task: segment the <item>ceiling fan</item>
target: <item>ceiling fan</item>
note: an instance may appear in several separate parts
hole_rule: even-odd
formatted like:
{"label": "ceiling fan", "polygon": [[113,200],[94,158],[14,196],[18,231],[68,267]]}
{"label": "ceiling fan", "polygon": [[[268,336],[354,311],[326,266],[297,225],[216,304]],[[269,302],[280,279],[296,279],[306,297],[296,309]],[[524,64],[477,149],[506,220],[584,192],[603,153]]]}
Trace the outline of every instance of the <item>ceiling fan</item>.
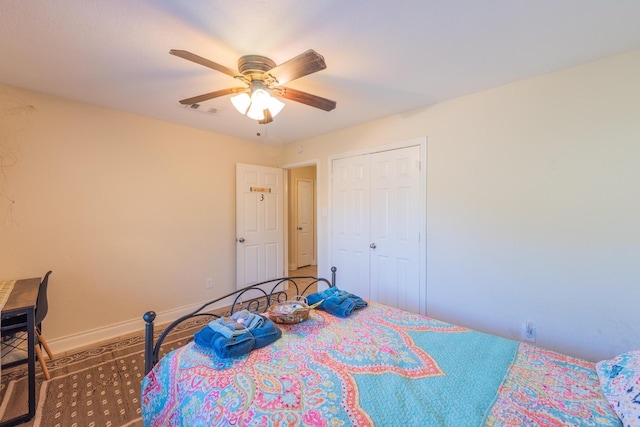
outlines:
{"label": "ceiling fan", "polygon": [[234,94],[231,100],[235,108],[241,113],[263,124],[271,122],[273,118],[285,105],[276,98],[282,98],[298,102],[327,111],[333,110],[336,106],[336,102],[325,98],[283,86],[289,82],[324,69],[326,65],[322,56],[311,49],[277,66],[270,58],[258,55],[244,55],[238,61],[238,71],[232,69],[209,60],[187,51],[171,49],[171,54],[210,68],[228,75],[244,83],[247,86],[227,88],[178,101],[184,105],[196,104],[214,98]]}

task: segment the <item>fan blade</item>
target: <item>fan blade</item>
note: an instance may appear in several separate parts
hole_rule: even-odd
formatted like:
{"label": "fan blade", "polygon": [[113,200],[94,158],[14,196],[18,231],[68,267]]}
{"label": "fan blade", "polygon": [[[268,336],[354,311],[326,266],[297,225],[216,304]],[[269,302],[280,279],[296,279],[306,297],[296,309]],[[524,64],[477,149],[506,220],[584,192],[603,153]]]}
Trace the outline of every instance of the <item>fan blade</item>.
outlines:
{"label": "fan blade", "polygon": [[297,90],[289,88],[281,88],[283,92],[274,94],[281,97],[287,99],[298,102],[317,108],[327,111],[333,110],[336,106],[336,102],[328,99]]}
{"label": "fan blade", "polygon": [[313,73],[325,69],[326,65],[323,57],[312,49],[311,49],[279,65],[264,73],[263,79],[270,75],[276,79],[278,85],[282,85],[288,82]]}
{"label": "fan blade", "polygon": [[243,92],[247,90],[247,88],[239,87],[235,87],[233,88],[229,88],[212,92],[205,94],[181,100],[179,102],[184,105],[189,105],[199,103],[211,99],[231,94]]}
{"label": "fan blade", "polygon": [[225,66],[221,65],[209,60],[184,50],[176,50],[172,49],[169,53],[171,54],[207,67],[223,73],[235,78],[239,77],[243,77],[240,73],[236,71]]}

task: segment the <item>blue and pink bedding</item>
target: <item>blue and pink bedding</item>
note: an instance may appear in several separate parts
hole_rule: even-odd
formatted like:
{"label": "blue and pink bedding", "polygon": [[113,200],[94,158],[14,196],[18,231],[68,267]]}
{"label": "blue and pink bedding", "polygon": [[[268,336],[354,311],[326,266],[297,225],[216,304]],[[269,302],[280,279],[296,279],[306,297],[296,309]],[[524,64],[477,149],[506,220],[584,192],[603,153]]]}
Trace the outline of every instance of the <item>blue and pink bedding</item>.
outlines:
{"label": "blue and pink bedding", "polygon": [[600,390],[597,374],[592,363],[371,302],[368,307],[342,319],[315,309],[307,321],[292,325],[281,325],[283,336],[274,343],[238,358],[222,359],[211,350],[191,343],[166,355],[142,381],[142,412],[145,426],[396,426],[404,425],[437,426],[621,426],[620,422]]}

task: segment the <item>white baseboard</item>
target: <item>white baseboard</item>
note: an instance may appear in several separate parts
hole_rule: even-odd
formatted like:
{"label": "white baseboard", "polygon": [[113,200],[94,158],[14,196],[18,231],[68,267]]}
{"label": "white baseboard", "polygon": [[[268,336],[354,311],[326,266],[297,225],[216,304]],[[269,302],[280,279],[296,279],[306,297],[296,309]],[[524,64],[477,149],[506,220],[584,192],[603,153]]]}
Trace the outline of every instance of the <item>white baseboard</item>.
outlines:
{"label": "white baseboard", "polygon": [[[137,318],[90,330],[47,341],[53,352],[56,356],[102,342],[135,333],[144,333],[146,323],[142,318],[143,312]],[[154,323],[156,327],[170,322],[182,316],[190,313],[196,310],[209,301],[209,300],[178,308],[157,313]],[[210,309],[215,309],[230,305],[230,303],[219,303],[211,306]]]}

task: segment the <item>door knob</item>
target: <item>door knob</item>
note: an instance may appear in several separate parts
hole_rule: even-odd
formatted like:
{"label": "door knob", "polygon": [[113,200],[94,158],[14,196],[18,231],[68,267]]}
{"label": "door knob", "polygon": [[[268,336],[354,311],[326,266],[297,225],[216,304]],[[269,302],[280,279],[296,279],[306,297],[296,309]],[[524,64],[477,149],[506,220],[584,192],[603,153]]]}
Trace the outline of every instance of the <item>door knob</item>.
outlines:
{"label": "door knob", "polygon": [[371,243],[370,246],[371,249],[376,249],[377,245],[375,243]]}
{"label": "door knob", "polygon": [[301,227],[297,227],[297,230],[301,231],[304,229]]}
{"label": "door knob", "polygon": [[236,240],[240,243],[244,243],[245,241],[245,239],[244,238],[240,238]]}

